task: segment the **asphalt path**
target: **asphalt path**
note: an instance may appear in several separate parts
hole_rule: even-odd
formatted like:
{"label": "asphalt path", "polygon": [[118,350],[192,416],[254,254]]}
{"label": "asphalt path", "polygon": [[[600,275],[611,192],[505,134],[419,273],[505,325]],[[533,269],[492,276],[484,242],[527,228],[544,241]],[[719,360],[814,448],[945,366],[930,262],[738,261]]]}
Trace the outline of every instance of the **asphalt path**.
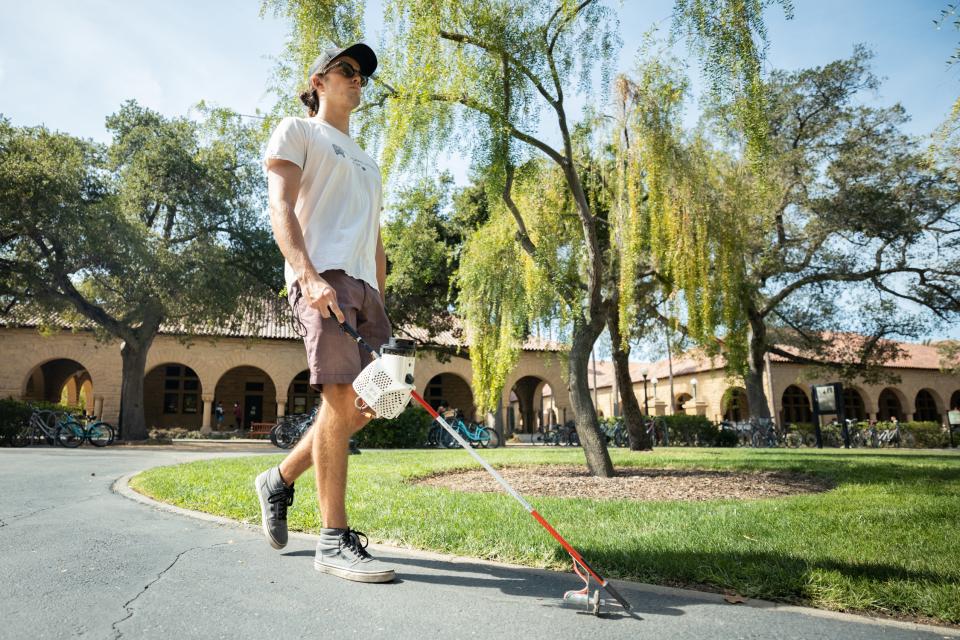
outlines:
{"label": "asphalt path", "polygon": [[352,583],[312,570],[315,537],[297,534],[282,552],[271,549],[257,528],[215,518],[202,518],[133,499],[123,487],[132,472],[211,456],[242,455],[266,451],[259,446],[227,452],[177,446],[66,450],[59,448],[0,449],[0,638],[158,638],[182,640],[196,638],[395,638],[401,640],[440,638],[768,639],[888,639],[960,637],[957,630],[754,602],[733,605],[716,595],[617,581],[613,583],[634,606],[635,616],[608,605],[601,617],[561,606],[562,593],[579,586],[576,576],[388,547],[371,547],[377,556],[396,565],[398,580],[386,585]]}

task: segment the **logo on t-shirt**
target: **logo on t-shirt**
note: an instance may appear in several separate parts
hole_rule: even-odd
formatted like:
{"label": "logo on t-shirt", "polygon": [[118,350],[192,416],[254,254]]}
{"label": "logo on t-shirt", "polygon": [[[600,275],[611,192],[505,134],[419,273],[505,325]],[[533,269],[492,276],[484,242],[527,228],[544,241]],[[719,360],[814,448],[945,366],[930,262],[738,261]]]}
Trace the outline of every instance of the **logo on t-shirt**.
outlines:
{"label": "logo on t-shirt", "polygon": [[336,144],[332,144],[335,154],[341,157],[346,157],[346,154],[342,148]]}

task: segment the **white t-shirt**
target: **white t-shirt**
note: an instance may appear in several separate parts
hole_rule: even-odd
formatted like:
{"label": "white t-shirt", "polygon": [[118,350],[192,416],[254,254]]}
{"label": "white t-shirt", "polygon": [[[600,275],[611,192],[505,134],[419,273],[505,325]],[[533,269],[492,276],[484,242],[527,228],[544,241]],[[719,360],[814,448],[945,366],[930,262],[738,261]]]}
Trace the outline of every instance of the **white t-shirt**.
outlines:
{"label": "white t-shirt", "polygon": [[[339,269],[379,290],[376,274],[376,252],[382,195],[380,168],[349,136],[320,119],[288,117],[281,121],[268,142],[264,162],[274,158],[291,161],[303,170],[295,212],[303,234],[308,255],[318,272]],[[297,278],[289,262],[285,262],[285,278],[288,289]]]}

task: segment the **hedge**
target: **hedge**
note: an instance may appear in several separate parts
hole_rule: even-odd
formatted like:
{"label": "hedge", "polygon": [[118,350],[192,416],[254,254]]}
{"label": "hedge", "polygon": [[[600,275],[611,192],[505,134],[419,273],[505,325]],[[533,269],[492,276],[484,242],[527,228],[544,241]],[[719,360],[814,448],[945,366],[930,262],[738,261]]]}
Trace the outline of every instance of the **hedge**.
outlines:
{"label": "hedge", "polygon": [[378,418],[370,421],[364,428],[355,435],[357,446],[364,448],[403,448],[420,447],[424,445],[433,419],[422,407],[409,407],[402,413],[393,419]]}

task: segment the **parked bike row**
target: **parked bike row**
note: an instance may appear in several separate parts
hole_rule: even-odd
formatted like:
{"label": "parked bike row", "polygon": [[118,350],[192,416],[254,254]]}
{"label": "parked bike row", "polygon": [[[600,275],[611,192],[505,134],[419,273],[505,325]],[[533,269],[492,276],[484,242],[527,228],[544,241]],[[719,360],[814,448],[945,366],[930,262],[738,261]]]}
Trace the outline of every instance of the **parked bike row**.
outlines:
{"label": "parked bike row", "polygon": [[115,431],[111,425],[99,420],[95,416],[75,415],[61,411],[41,410],[37,409],[33,411],[26,423],[11,436],[11,444],[16,447],[23,447],[33,444],[61,445],[70,448],[76,448],[87,442],[94,446],[104,447],[114,443]]}
{"label": "parked bike row", "polygon": [[[821,428],[821,445],[827,447],[915,447],[915,437],[905,428],[898,423],[894,423],[892,428],[881,429],[873,424],[858,422],[853,419],[847,419],[842,423],[835,420]],[[772,419],[749,418],[749,420],[735,422],[725,421],[720,423],[720,430],[735,434],[737,445],[747,447],[781,447],[798,448],[802,446],[813,447],[818,446],[815,433],[810,431],[801,431],[793,425],[789,425],[784,429],[778,428]]]}

